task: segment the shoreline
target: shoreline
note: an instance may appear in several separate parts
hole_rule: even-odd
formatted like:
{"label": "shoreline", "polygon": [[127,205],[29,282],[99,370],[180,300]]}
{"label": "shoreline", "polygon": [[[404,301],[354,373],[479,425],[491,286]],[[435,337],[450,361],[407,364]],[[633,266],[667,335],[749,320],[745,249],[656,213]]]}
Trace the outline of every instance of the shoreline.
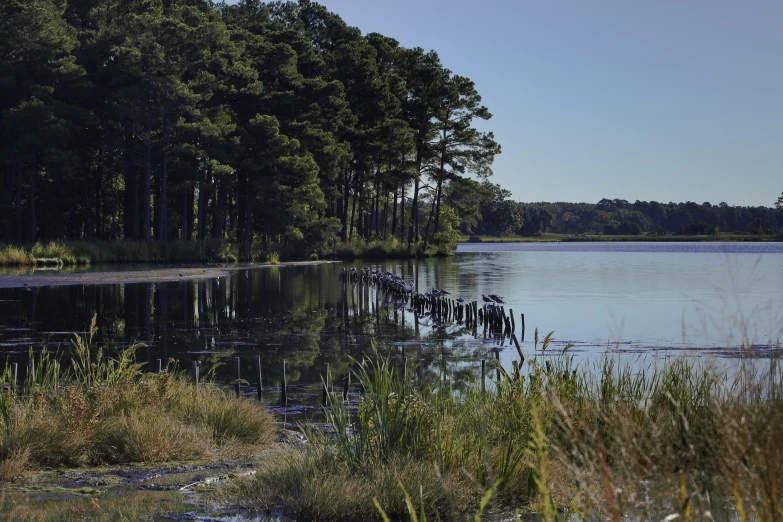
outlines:
{"label": "shoreline", "polygon": [[728,235],[723,237],[709,236],[610,236],[598,235],[588,236],[566,235],[545,235],[536,237],[518,236],[499,237],[493,236],[479,236],[480,241],[471,241],[466,238],[461,238],[456,244],[506,243],[543,243],[576,242],[596,243],[607,242],[676,242],[725,243],[748,242],[783,242],[783,236],[767,235],[756,236]]}
{"label": "shoreline", "polygon": [[115,270],[61,273],[47,271],[30,273],[0,274],[0,289],[11,288],[30,288],[48,286],[90,285],[136,283],[159,283],[214,279],[227,276],[236,271],[270,267],[304,266],[336,263],[340,261],[326,260],[310,261],[283,262],[275,264],[266,263],[246,264],[237,264],[229,266],[211,267],[183,267],[155,268],[147,270]]}

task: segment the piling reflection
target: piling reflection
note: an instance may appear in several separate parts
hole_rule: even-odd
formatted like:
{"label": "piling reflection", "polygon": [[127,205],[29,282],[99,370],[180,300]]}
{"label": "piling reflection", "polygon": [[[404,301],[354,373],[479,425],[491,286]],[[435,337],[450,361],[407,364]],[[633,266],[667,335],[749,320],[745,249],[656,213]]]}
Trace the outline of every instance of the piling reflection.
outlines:
{"label": "piling reflection", "polygon": [[[201,363],[201,377],[211,372],[217,383],[227,384],[234,380],[234,357],[240,357],[240,374],[247,382],[247,393],[254,393],[254,356],[260,356],[265,394],[270,402],[278,397],[281,358],[286,360],[287,380],[293,391],[288,396],[296,403],[317,403],[323,365],[328,362],[335,386],[350,370],[352,362],[372,355],[373,350],[395,359],[402,369],[403,360],[407,361],[407,374],[413,379],[444,383],[457,391],[481,378],[478,359],[494,359],[493,353],[508,347],[508,339],[484,339],[481,330],[471,331],[464,322],[436,320],[431,314],[416,313],[410,305],[400,306],[373,285],[364,282],[340,281],[341,264],[293,267],[267,267],[237,271],[227,278],[156,284],[115,284],[0,290],[0,351],[14,361],[24,362],[29,348],[67,351],[72,332],[83,330],[96,313],[99,329],[95,341],[112,353],[138,342],[144,345],[137,353],[137,358],[153,370],[157,359],[174,361],[182,371],[189,370],[194,359]],[[460,278],[458,264],[446,260],[438,263],[395,262],[379,267],[398,274],[417,288],[439,287],[442,281]]]}

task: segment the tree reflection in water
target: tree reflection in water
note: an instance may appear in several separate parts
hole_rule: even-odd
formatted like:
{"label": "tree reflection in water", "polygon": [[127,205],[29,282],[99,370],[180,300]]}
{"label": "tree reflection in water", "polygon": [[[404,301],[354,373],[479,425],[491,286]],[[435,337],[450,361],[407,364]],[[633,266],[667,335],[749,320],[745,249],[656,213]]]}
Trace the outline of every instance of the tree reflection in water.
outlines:
{"label": "tree reflection in water", "polygon": [[[409,377],[416,378],[418,361],[424,361],[424,378],[431,383],[441,380],[457,392],[480,378],[478,359],[493,359],[492,350],[506,347],[509,341],[491,340],[476,338],[461,325],[433,326],[428,316],[417,318],[407,307],[395,309],[374,286],[340,282],[338,275],[341,264],[290,267],[264,267],[233,272],[229,278],[154,284],[113,284],[0,290],[0,347],[9,358],[23,362],[29,346],[35,349],[46,346],[66,352],[71,333],[85,328],[93,314],[97,314],[99,330],[95,341],[112,353],[139,340],[148,346],[136,355],[154,369],[155,359],[175,360],[181,369],[190,369],[193,358],[202,362],[202,376],[213,367],[216,383],[227,384],[233,379],[233,357],[240,356],[242,378],[253,375],[255,355],[260,355],[267,398],[272,402],[279,396],[272,389],[280,386],[280,359],[286,359],[289,396],[295,404],[318,404],[322,365],[329,362],[333,382],[338,382],[351,369],[351,360],[371,356],[374,345],[381,355],[390,355],[400,363],[407,357]],[[380,268],[391,270],[423,288],[437,286],[444,271],[457,269],[455,264],[402,262]]]}

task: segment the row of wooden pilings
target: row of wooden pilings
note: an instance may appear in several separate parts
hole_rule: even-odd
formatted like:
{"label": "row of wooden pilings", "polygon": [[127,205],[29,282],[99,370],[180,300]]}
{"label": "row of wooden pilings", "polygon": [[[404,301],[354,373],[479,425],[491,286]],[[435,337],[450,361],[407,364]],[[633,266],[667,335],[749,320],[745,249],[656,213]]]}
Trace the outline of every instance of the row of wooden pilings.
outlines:
{"label": "row of wooden pilings", "polygon": [[[479,325],[482,325],[485,333],[507,335],[516,332],[516,323],[512,308],[507,315],[504,306],[489,306],[485,304],[482,308],[478,308],[477,301],[463,304],[453,299],[442,297],[419,297],[414,295],[411,299],[413,309],[415,314],[422,315],[428,310],[433,318],[440,322],[447,322],[451,321],[464,322],[468,329],[477,330]],[[521,322],[521,337],[524,342],[525,328],[525,316],[523,312],[520,316]]]}

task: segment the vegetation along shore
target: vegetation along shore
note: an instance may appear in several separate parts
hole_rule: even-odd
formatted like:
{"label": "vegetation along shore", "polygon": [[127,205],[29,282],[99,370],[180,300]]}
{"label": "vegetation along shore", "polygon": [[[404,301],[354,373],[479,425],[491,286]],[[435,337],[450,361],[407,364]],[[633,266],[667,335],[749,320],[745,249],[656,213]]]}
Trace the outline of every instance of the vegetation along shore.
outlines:
{"label": "vegetation along shore", "polygon": [[[582,519],[662,519],[676,515],[684,519],[776,520],[781,516],[783,405],[781,367],[775,357],[761,365],[746,359],[727,372],[708,360],[620,361],[610,354],[578,366],[565,347],[553,352],[551,334],[542,339],[534,332],[535,357],[520,353],[508,370],[488,363],[478,382],[460,392],[450,387],[448,373],[425,379],[412,369],[405,371],[399,361],[376,351],[353,363],[353,388],[346,402],[343,390],[326,395],[325,413],[329,437],[317,425],[303,426],[302,436],[280,439],[281,421],[253,399],[233,396],[231,389],[212,385],[207,371],[199,386],[172,362],[151,373],[136,362],[134,346],[111,356],[91,344],[94,327],[83,337],[76,337],[68,359],[45,351],[32,357],[33,366],[17,381],[17,369],[7,364],[0,375],[0,482],[24,485],[42,470],[104,465],[228,462],[252,472],[232,475],[222,486],[204,489],[209,503],[252,511],[282,510],[300,520],[354,520],[419,517],[448,519],[533,513],[547,521],[575,515]],[[104,509],[112,510],[113,502],[103,499]]]}

